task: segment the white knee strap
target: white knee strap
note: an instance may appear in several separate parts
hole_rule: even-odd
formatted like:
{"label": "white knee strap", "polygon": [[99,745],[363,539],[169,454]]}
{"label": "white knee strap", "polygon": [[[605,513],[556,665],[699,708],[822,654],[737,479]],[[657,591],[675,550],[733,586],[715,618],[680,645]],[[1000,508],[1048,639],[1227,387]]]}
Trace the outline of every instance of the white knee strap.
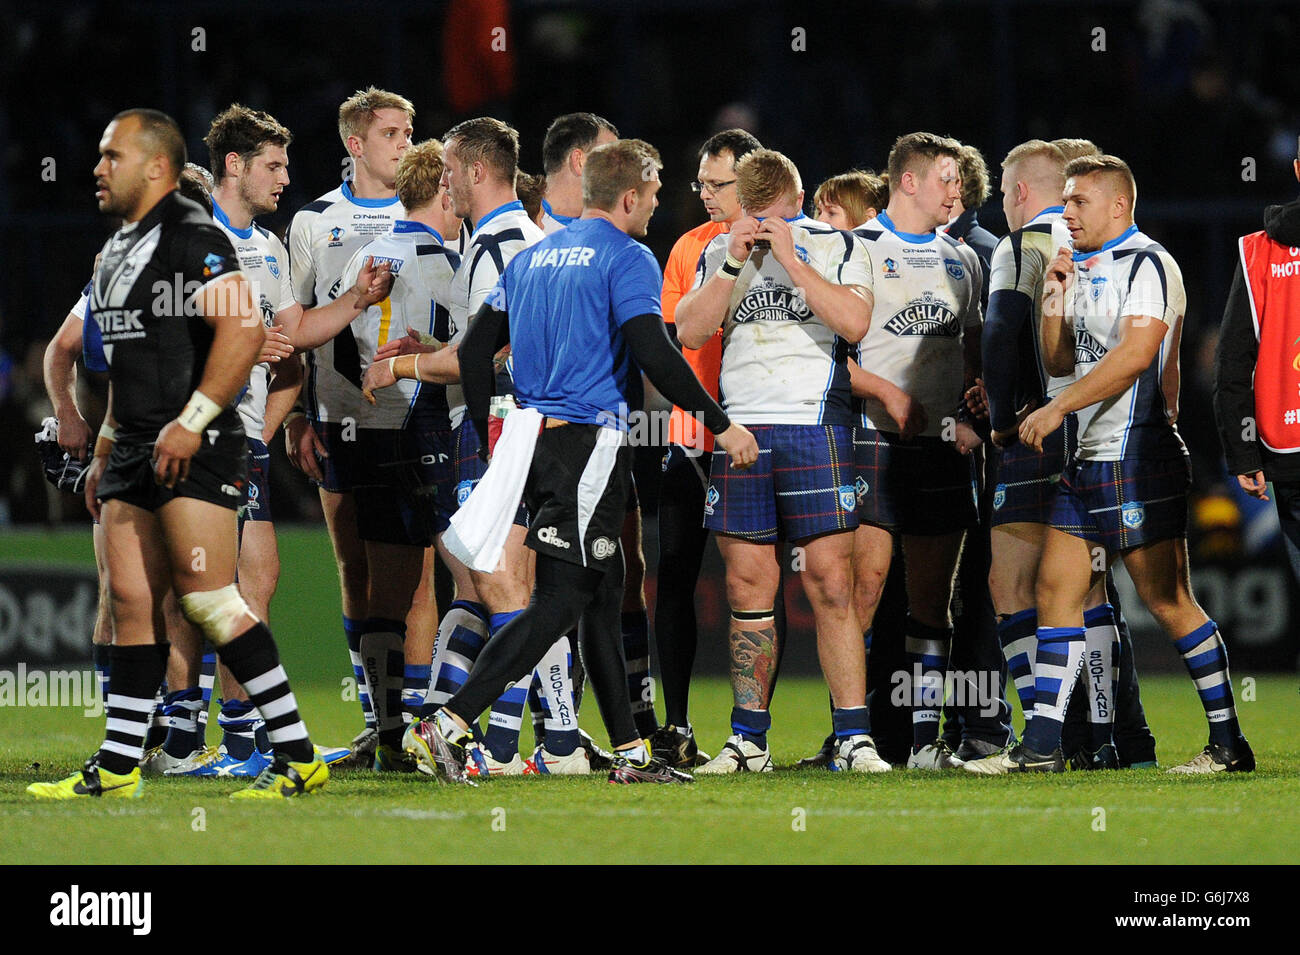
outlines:
{"label": "white knee strap", "polygon": [[244,616],[255,617],[234,583],[217,590],[202,592],[194,592],[181,596],[179,602],[184,615],[190,622],[201,629],[208,640],[218,647],[225,645],[246,629]]}

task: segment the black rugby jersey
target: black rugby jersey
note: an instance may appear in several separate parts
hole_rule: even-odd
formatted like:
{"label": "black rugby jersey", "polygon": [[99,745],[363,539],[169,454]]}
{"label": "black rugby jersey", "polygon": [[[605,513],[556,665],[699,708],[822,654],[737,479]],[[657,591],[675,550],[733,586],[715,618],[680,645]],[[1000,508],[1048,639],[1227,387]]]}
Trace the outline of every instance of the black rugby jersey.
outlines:
{"label": "black rugby jersey", "polygon": [[[91,292],[91,307],[100,327],[113,390],[113,410],[120,441],[153,442],[161,429],[180,414],[201,379],[214,335],[193,304],[201,288],[241,269],[230,241],[198,204],[173,191],[160,200],[141,220],[118,231],[106,243]],[[209,427],[224,433],[243,433],[234,404],[225,408]]]}

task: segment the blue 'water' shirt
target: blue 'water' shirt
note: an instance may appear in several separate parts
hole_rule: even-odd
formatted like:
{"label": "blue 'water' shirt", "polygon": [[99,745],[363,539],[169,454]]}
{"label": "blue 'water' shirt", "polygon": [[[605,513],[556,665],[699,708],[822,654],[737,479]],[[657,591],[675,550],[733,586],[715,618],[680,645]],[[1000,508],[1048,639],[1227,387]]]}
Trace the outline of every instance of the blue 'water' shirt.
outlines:
{"label": "blue 'water' shirt", "polygon": [[603,218],[581,219],[517,254],[506,267],[495,292],[496,307],[509,313],[516,395],[522,405],[562,420],[627,428],[630,380],[639,376],[621,328],[628,320],[643,314],[661,315],[662,274],[650,250]]}

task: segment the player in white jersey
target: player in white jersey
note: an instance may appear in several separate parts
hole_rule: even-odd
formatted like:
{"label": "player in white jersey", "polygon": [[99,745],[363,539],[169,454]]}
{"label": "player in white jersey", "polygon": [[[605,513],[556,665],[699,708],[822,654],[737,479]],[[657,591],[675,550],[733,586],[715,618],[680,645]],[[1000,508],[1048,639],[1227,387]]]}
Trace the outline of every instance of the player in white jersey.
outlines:
{"label": "player in white jersey", "polygon": [[701,257],[694,289],[679,302],[676,313],[679,341],[686,348],[700,348],[724,325],[719,394],[728,417],[753,431],[761,452],[754,468],[740,476],[715,457],[705,501],[706,526],[715,531],[727,571],[733,692],[732,735],[718,755],[697,771],[708,774],[771,770],[766,735],[777,652],[773,605],[780,578],[778,541],[791,541],[802,547],[806,565],[801,576],[816,620],[819,656],[833,698],[838,766],[857,771],[888,771],[867,732],[864,647],[851,597],[852,530],[857,524],[851,462],[852,422],[848,352],[866,333],[871,313],[871,264],[864,245],[850,233],[833,230],[803,215],[803,188],[795,164],[778,152],[760,148],[736,164],[736,188],[744,216],[709,243]]}
{"label": "player in white jersey", "polygon": [[618,130],[607,120],[593,113],[579,112],[558,116],[547,129],[542,148],[545,187],[542,202],[544,231],[548,235],[561,229],[580,216],[583,208],[582,171],[587,153],[597,146],[618,139]]}
{"label": "player in white jersey", "polygon": [[[295,402],[301,383],[301,369],[282,326],[298,322],[301,311],[292,294],[287,252],[278,238],[255,222],[255,216],[273,213],[289,177],[287,148],[292,135],[270,115],[235,103],[213,119],[205,139],[216,174],[216,184],[210,198],[214,220],[231,241],[267,332],[267,341],[237,407],[248,443],[249,475],[239,534],[238,577],[242,594],[258,616],[267,620],[280,573],[270,497],[268,440]],[[220,678],[224,699],[219,721],[223,729],[222,746],[209,749],[203,758],[169,768],[169,773],[255,776],[271,761],[262,720],[232,676],[223,669]],[[331,751],[335,759],[347,751]]]}
{"label": "player in white jersey", "polygon": [[[427,686],[432,648],[429,638],[423,641],[418,662],[404,652],[409,637],[407,620],[432,568],[430,549],[452,514],[451,441],[445,386],[407,381],[398,387],[364,395],[368,400],[358,415],[353,489],[357,529],[370,571],[366,596],[367,614],[360,641],[363,659],[375,659],[375,668],[367,670],[379,737],[375,763],[380,769],[402,769],[406,763],[400,747],[405,711],[411,707],[403,699],[404,685],[412,667],[418,667]],[[377,349],[410,330],[444,346],[450,338],[450,286],[460,258],[443,244],[444,234],[457,236],[461,222],[444,202],[442,145],[435,139],[406,149],[398,165],[395,184],[404,215],[390,232],[359,247],[342,271],[341,286],[350,288],[366,269],[385,268],[394,278],[391,293],[348,322],[343,316],[314,330],[315,338],[351,334],[363,369],[373,362]]]}
{"label": "player in white jersey", "polygon": [[[320,497],[336,560],[341,587],[342,621],[367,727],[353,743],[359,759],[370,758],[378,739],[360,648],[361,633],[368,615],[366,598],[369,576],[364,550],[356,532],[355,504],[352,494],[356,422],[364,403],[360,395],[361,367],[354,337],[346,330],[334,337],[315,338],[305,334],[291,335],[298,350],[308,347],[305,399],[306,416],[291,414],[285,424],[289,459],[319,485]],[[404,214],[395,193],[396,166],[411,140],[414,108],[405,97],[372,87],[354,94],[339,106],[339,133],[347,153],[344,183],[301,209],[292,220],[289,237],[294,295],[303,308],[326,304],[340,296],[342,272],[355,250],[386,232]],[[427,623],[410,627],[414,634],[429,630]],[[363,311],[357,306],[351,318]]]}
{"label": "player in white jersey", "polygon": [[961,185],[957,167],[959,143],[930,133],[911,133],[896,140],[888,161],[890,194],[887,209],[855,232],[869,247],[873,269],[874,306],[870,329],[859,347],[858,364],[901,389],[923,408],[926,425],[911,441],[902,437],[903,426],[877,397],[865,397],[855,440],[859,528],[854,552],[855,598],[864,627],[871,627],[892,559],[894,536],[902,537],[909,610],[905,634],[913,737],[909,768],[948,768],[958,765],[946,744],[937,740],[944,674],[952,639],[951,605],[954,577],[966,530],[978,524],[970,463],[954,446],[955,416],[965,388],[973,385],[979,369],[980,267],[975,251],[936,231],[948,222]]}
{"label": "player in white jersey", "polygon": [[1038,626],[1034,668],[1037,690],[1034,714],[1020,746],[972,765],[987,774],[1063,770],[1060,738],[1065,709],[1084,662],[1084,600],[1116,556],[1122,557],[1140,596],[1184,658],[1207,716],[1210,740],[1202,753],[1170,772],[1195,774],[1254,770],[1254,757],[1237,721],[1224,640],[1191,593],[1186,542],[1187,496],[1191,477],[1187,453],[1176,427],[1179,389],[1178,347],[1187,303],[1181,273],[1170,254],[1137,229],[1133,217],[1137,188],[1128,165],[1114,156],[1079,157],[1065,167],[1064,216],[1074,247],[1061,247],[1048,267],[1042,319],[1042,351],[1048,371],[1076,379],[1020,423],[1019,438],[1036,451],[1072,411],[1079,415],[1077,455],[1062,476],[1037,578]]}

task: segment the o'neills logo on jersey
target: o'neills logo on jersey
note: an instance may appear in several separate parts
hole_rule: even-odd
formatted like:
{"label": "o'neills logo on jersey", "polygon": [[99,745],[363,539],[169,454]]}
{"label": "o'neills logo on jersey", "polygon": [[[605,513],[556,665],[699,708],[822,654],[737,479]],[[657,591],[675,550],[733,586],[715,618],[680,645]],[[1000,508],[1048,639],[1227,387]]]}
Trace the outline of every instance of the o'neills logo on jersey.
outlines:
{"label": "o'neills logo on jersey", "polygon": [[933,293],[927,292],[920,299],[914,300],[888,320],[884,326],[885,330],[897,336],[957,337],[961,331],[957,315],[944,301],[934,298]]}
{"label": "o'neills logo on jersey", "polygon": [[805,299],[793,289],[783,286],[772,285],[749,290],[741,300],[733,317],[735,323],[766,322],[806,322],[812,315]]}
{"label": "o'neills logo on jersey", "polygon": [[94,313],[95,320],[98,322],[105,342],[145,337],[146,332],[140,318],[142,309],[104,309]]}

